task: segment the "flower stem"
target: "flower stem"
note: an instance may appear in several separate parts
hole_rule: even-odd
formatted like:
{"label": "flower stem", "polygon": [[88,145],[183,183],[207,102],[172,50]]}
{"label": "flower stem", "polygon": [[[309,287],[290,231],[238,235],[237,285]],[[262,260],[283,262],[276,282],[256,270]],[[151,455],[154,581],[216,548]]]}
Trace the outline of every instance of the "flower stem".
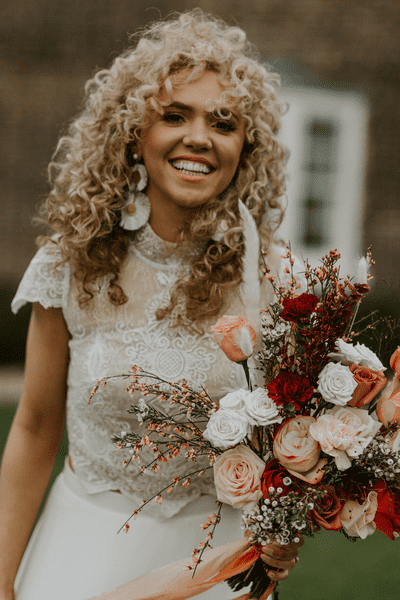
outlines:
{"label": "flower stem", "polygon": [[250,374],[247,362],[247,359],[240,361],[240,363],[244,370],[248,387],[249,391],[252,391],[252,387],[250,379]]}

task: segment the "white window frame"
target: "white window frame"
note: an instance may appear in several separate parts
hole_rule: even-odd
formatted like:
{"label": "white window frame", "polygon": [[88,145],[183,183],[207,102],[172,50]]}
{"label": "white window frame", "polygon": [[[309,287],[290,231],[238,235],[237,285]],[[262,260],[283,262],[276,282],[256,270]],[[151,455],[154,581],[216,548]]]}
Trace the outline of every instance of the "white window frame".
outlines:
{"label": "white window frame", "polygon": [[[290,151],[290,157],[288,165],[287,206],[284,220],[278,231],[278,236],[290,242],[294,253],[309,260],[314,266],[322,256],[336,247],[342,255],[341,263],[342,275],[354,271],[354,262],[364,250],[361,246],[363,236],[365,177],[366,172],[369,108],[368,102],[363,95],[353,92],[328,90],[293,86],[282,90],[281,99],[289,103],[289,111],[283,117],[280,137]],[[316,248],[302,244],[300,228],[304,220],[302,215],[307,173],[304,166],[307,161],[306,151],[307,143],[305,132],[308,123],[315,119],[332,122],[338,125],[338,136],[336,140],[337,156],[335,160],[336,174],[331,194],[330,221],[326,226],[327,238],[326,243]]]}

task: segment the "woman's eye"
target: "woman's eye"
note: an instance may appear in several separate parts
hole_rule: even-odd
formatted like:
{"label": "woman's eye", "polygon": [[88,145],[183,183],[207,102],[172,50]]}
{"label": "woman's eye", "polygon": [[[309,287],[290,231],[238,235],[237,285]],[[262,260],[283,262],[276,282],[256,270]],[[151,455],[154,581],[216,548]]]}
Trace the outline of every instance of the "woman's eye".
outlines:
{"label": "woman's eye", "polygon": [[236,128],[235,124],[233,122],[226,120],[220,120],[215,123],[215,127],[220,130],[224,132],[231,132],[235,130]]}
{"label": "woman's eye", "polygon": [[183,121],[183,117],[181,114],[177,113],[165,113],[162,118],[162,119],[168,123],[174,124],[178,124],[182,122]]}

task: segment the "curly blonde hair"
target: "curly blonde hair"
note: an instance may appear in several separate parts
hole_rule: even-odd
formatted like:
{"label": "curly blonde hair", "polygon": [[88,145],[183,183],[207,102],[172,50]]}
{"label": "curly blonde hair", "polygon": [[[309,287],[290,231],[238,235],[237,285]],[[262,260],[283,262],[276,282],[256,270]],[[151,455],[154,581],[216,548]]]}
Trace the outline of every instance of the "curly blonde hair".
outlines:
{"label": "curly blonde hair", "polygon": [[[185,305],[179,320],[187,325],[198,323],[220,311],[225,290],[240,284],[243,249],[242,225],[238,209],[238,198],[245,202],[255,219],[263,246],[268,249],[274,230],[284,215],[280,200],[285,190],[285,165],[288,153],[277,136],[285,106],[278,101],[276,91],[279,86],[279,76],[263,67],[241,28],[227,26],[219,19],[195,9],[152,24],[139,33],[139,43],[115,59],[110,69],[100,71],[87,83],[84,110],[69,127],[68,134],[61,138],[49,167],[49,178],[53,188],[45,204],[46,221],[54,233],[59,234],[57,241],[64,261],[69,261],[81,286],[80,302],[85,305],[97,292],[96,280],[110,273],[109,298],[115,304],[123,304],[128,300],[119,283],[119,272],[126,255],[132,234],[118,226],[135,161],[133,153],[142,128],[146,126],[152,109],[162,110],[157,98],[161,89],[171,89],[171,75],[189,68],[191,78],[207,70],[217,71],[227,86],[229,98],[236,101],[246,125],[245,140],[237,172],[226,190],[217,198],[206,203],[182,233],[182,238],[208,240],[203,253],[192,264],[189,276],[178,281],[173,289],[169,306],[158,313],[160,319],[171,313],[178,303]],[[225,224],[225,234],[220,243],[210,240],[221,222]]]}

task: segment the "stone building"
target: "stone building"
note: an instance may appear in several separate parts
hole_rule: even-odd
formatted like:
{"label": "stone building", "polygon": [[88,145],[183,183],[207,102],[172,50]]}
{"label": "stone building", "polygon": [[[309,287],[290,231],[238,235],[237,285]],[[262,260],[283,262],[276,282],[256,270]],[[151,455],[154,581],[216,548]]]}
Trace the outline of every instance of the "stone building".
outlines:
{"label": "stone building", "polygon": [[35,249],[34,240],[39,231],[30,225],[37,206],[47,193],[46,168],[59,136],[79,108],[85,82],[97,68],[108,66],[115,55],[126,46],[127,35],[151,20],[168,15],[170,11],[191,9],[197,5],[246,30],[266,61],[283,74],[282,94],[291,105],[282,134],[292,152],[289,175],[287,223],[281,231],[303,255],[318,256],[329,247],[338,246],[348,257],[365,252],[370,244],[377,263],[375,271],[377,283],[371,297],[392,312],[399,312],[400,210],[399,194],[400,184],[400,85],[399,1],[389,0],[303,0],[248,0],[245,4],[236,0],[176,1],[112,0],[35,0],[27,4],[22,0],[15,0],[0,10],[0,87],[0,168],[1,172],[0,267],[2,304],[4,360],[18,358],[22,338],[18,337],[18,323],[24,328],[28,312],[17,320],[9,314],[7,303]]}

